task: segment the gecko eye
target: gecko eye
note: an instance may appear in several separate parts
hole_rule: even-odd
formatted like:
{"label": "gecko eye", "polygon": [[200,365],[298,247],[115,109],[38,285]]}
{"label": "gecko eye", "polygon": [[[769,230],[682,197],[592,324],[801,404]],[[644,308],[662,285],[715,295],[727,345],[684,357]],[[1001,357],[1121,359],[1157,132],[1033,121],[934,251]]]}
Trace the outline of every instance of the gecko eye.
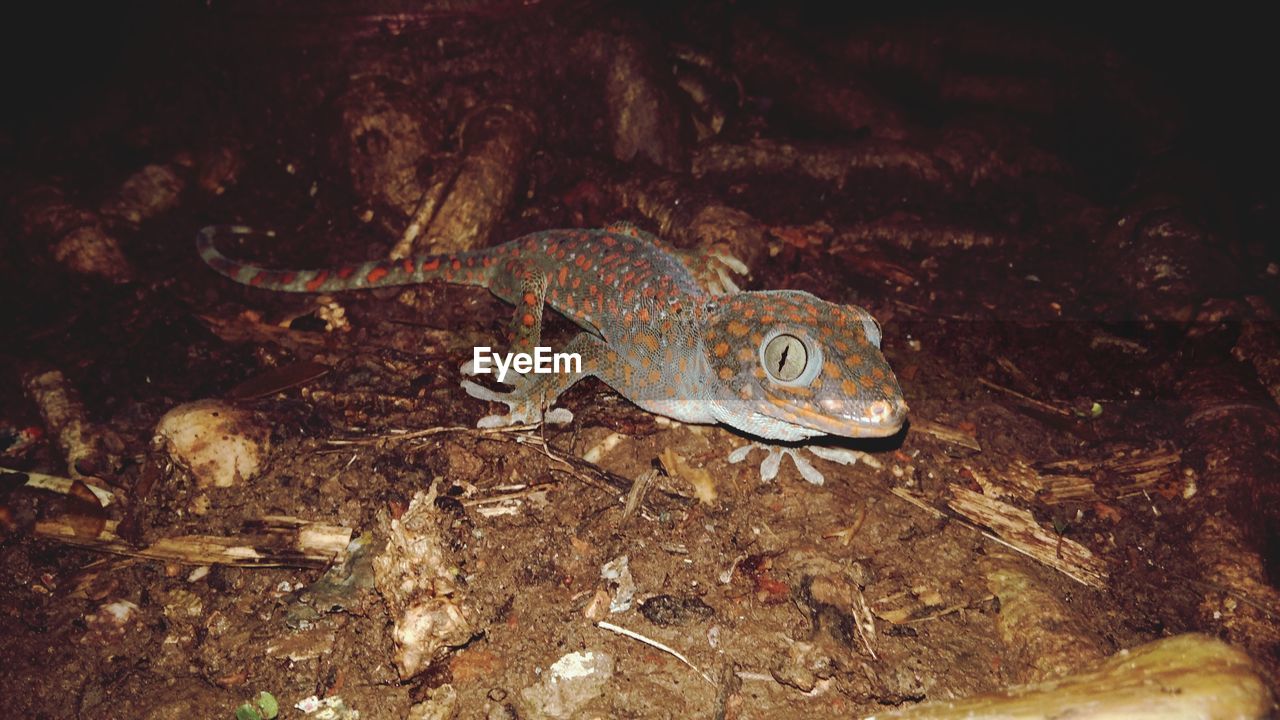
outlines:
{"label": "gecko eye", "polygon": [[877,349],[881,348],[882,334],[882,329],[878,321],[865,310],[855,306],[854,308],[857,312],[857,316],[862,322],[863,330],[868,342]]}
{"label": "gecko eye", "polygon": [[774,380],[784,383],[793,383],[804,374],[809,364],[809,353],[804,343],[796,336],[784,333],[776,335],[766,342],[763,348],[762,361],[768,375]]}

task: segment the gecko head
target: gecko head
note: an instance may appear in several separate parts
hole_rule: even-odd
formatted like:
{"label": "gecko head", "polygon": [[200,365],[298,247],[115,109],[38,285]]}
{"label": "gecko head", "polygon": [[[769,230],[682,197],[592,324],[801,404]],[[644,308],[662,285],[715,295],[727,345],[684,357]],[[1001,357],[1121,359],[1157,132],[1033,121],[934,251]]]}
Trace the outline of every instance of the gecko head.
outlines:
{"label": "gecko head", "polygon": [[823,434],[850,437],[886,437],[897,433],[905,422],[907,407],[897,380],[880,350],[881,330],[873,317],[861,307],[828,303],[806,292],[789,290],[739,293],[710,303],[704,334],[707,359],[718,382],[715,405],[717,420],[766,439],[797,440]]}

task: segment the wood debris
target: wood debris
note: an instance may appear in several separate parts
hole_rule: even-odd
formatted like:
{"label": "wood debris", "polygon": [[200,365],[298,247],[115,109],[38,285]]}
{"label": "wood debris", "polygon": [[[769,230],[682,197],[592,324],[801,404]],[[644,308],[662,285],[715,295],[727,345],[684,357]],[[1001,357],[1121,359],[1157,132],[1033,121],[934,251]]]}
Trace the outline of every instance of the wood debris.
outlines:
{"label": "wood debris", "polygon": [[136,548],[116,534],[118,521],[107,520],[95,535],[84,536],[69,518],[38,521],[33,532],[35,536],[102,552],[198,565],[219,564],[247,567],[325,567],[338,558],[350,542],[352,530],[345,527],[312,522],[289,516],[265,516],[257,520],[247,522],[241,535],[221,536],[195,534],[163,538],[148,546]]}

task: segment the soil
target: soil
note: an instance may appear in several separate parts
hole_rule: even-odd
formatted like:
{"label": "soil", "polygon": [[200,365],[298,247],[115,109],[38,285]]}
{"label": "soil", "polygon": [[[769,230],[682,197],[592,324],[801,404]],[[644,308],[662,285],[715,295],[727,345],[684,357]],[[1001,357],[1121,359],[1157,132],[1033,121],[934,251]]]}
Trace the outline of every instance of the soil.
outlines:
{"label": "soil", "polygon": [[[59,39],[27,61],[0,142],[8,209],[0,265],[0,427],[45,428],[46,436],[0,461],[8,469],[68,475],[67,460],[23,382],[33,368],[57,368],[81,397],[86,418],[119,438],[111,463],[88,472],[121,498],[105,515],[132,521],[135,547],[176,534],[235,535],[256,518],[278,514],[348,528],[381,554],[392,526],[420,494],[434,504],[433,526],[474,632],[407,678],[397,664],[397,608],[358,562],[337,574],[361,579],[320,593],[327,568],[210,566],[105,553],[38,536],[35,523],[76,512],[74,501],[1,483],[0,694],[14,718],[227,718],[262,690],[274,694],[287,718],[307,696],[339,697],[362,718],[401,718],[447,684],[463,717],[539,717],[535,692],[563,656],[590,651],[612,658],[612,676],[569,717],[848,717],[1041,680],[1159,637],[1198,630],[1245,646],[1272,688],[1280,676],[1275,607],[1225,582],[1201,546],[1203,519],[1217,516],[1239,530],[1229,552],[1271,591],[1279,548],[1272,438],[1238,448],[1255,459],[1228,483],[1209,460],[1218,444],[1206,416],[1268,429],[1277,423],[1274,375],[1241,338],[1276,337],[1277,231],[1263,120],[1224,99],[1251,84],[1249,58],[1235,54],[1198,69],[1172,51],[1213,32],[1176,18],[1157,40],[1076,18],[978,18],[968,47],[948,16],[868,18],[719,3],[636,10],[591,3],[449,3],[410,11],[393,4],[230,3],[75,9],[21,47]],[[330,266],[386,256],[409,219],[378,184],[367,155],[335,126],[362,107],[346,80],[357,69],[413,84],[425,129],[405,134],[419,158],[417,179],[397,175],[396,198],[413,197],[464,154],[456,128],[478,104],[503,101],[534,109],[540,134],[526,162],[511,165],[516,191],[483,246],[538,230],[626,219],[659,230],[619,188],[636,178],[675,177],[689,193],[747,212],[765,230],[747,289],[794,288],[870,309],[884,329],[884,349],[910,404],[910,427],[890,439],[823,441],[868,456],[850,466],[814,459],[826,482],[809,484],[786,459],[776,480],[760,481],[761,451],[734,465],[726,457],[750,439],[723,427],[685,425],[646,413],[594,379],[561,396],[574,423],[511,433],[473,429],[493,407],[462,392],[457,371],[476,345],[500,345],[511,311],[483,289],[438,285],[339,294],[345,329],[312,298],[233,285],[201,263],[190,240],[204,224],[238,222],[280,230],[236,251],[266,266]],[[597,55],[572,43],[589,29],[637,36],[661,67],[693,68],[711,96],[675,93],[682,150],[660,160],[613,157]],[[25,215],[33,187],[57,186],[73,207],[100,209],[145,164],[169,166],[184,183],[179,197],[135,223],[103,215],[130,268],[119,282],[61,264]],[[204,488],[152,442],[158,420],[176,404],[228,398],[270,431],[266,468],[247,482]],[[763,136],[825,153],[902,142],[952,160],[942,180],[912,167],[856,166],[838,183],[799,164],[784,172],[670,170],[715,142],[738,149]],[[1026,512],[1023,522],[1095,557],[1104,577],[1090,583],[956,508],[960,487]],[[787,40],[801,73],[790,91],[728,48],[766,27]],[[832,90],[854,77],[897,109],[852,130]],[[1187,377],[1231,370],[1241,401],[1188,407]],[[1005,572],[1050,604],[1016,620]],[[728,118],[717,136],[697,140],[692,118],[716,110]],[[611,613],[627,585],[601,569],[625,556],[635,599]],[[545,344],[561,346],[577,328],[549,315]],[[632,481],[654,478],[637,511],[625,509]],[[601,627],[600,620],[635,631],[688,659]],[[924,38],[937,36],[953,54],[932,66]],[[1097,81],[1103,58],[1123,58],[1125,75]],[[1121,461],[1160,456],[1169,460],[1145,476]],[[1255,631],[1235,623],[1261,603]],[[690,46],[716,62],[688,63]],[[956,137],[981,137],[971,154]]]}

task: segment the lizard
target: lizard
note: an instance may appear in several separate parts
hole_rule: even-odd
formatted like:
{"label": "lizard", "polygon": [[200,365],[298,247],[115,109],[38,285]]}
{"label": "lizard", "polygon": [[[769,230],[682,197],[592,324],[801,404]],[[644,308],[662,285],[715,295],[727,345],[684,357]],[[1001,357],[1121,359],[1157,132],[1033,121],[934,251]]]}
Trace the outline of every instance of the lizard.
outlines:
{"label": "lizard", "polygon": [[[229,258],[216,247],[220,238],[257,233],[245,226],[213,225],[197,232],[197,251],[205,263],[225,277],[248,286],[283,292],[324,293],[441,281],[483,287],[514,307],[511,350],[531,354],[541,340],[543,308],[548,304],[582,329],[562,350],[582,360],[572,372],[530,374],[508,373],[511,391],[499,392],[464,378],[462,388],[474,398],[506,404],[508,412],[482,417],[480,427],[572,420],[572,412],[551,406],[561,393],[584,377],[593,376],[644,410],[688,423],[726,425],[756,438],[793,443],[824,435],[852,438],[888,437],[901,431],[908,409],[897,380],[881,350],[882,329],[869,312],[856,305],[835,304],[800,290],[741,291],[720,270],[721,283],[700,283],[692,269],[700,258],[688,251],[668,251],[655,237],[628,223],[617,223],[602,229],[561,229],[536,232],[487,249],[375,261],[329,269],[290,270],[261,267]],[[770,453],[761,467],[765,481],[776,475],[781,454],[789,454],[806,480],[821,484],[821,474],[789,448],[754,443],[734,451],[729,462],[741,461],[752,447],[765,447]],[[821,457],[849,463],[854,457],[809,449]],[[724,264],[744,274],[746,267],[722,256]],[[463,365],[463,374],[476,374],[473,362]]]}

